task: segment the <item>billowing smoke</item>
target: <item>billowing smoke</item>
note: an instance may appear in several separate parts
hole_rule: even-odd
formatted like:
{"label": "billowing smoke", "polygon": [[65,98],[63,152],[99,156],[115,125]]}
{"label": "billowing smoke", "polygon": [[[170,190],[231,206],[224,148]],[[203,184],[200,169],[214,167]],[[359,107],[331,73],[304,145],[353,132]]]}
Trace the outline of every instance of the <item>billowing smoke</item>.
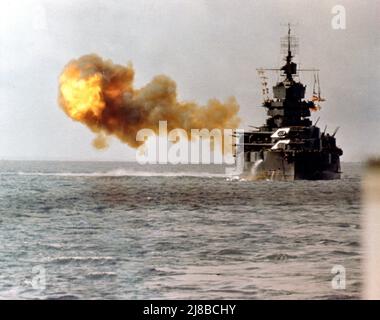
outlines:
{"label": "billowing smoke", "polygon": [[109,60],[104,60],[95,54],[83,56],[77,60],[73,60],[66,65],[59,79],[59,104],[69,117],[86,125],[98,135],[93,142],[93,146],[97,148],[107,148],[107,136],[111,135],[115,136],[132,147],[137,147],[144,142],[136,141],[136,133],[141,129],[146,128],[151,129],[158,134],[159,121],[166,120],[168,130],[182,128],[190,135],[190,129],[235,129],[239,124],[240,120],[238,116],[239,106],[234,98],[230,98],[224,103],[214,99],[209,100],[206,106],[200,106],[193,102],[182,102],[177,100],[176,82],[164,75],[155,76],[146,86],[136,90],[133,85],[134,71],[131,65],[124,66],[115,64]]}

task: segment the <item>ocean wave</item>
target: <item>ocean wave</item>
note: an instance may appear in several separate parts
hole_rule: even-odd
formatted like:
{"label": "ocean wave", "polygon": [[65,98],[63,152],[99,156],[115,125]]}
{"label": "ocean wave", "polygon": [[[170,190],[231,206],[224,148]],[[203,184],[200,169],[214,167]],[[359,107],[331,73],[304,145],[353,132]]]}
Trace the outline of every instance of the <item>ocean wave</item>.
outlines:
{"label": "ocean wave", "polygon": [[82,298],[78,295],[68,294],[61,294],[63,295],[58,295],[48,296],[47,295],[46,300],[78,300]]}
{"label": "ocean wave", "polygon": [[263,260],[276,261],[286,261],[290,259],[295,259],[298,257],[294,255],[290,255],[285,253],[276,253],[274,254],[270,254],[263,257],[265,259]]}
{"label": "ocean wave", "polygon": [[86,278],[93,279],[99,279],[111,277],[115,277],[118,275],[114,272],[91,272],[86,275]]}
{"label": "ocean wave", "polygon": [[56,257],[48,258],[46,262],[51,263],[55,263],[64,264],[74,262],[115,262],[116,259],[114,257],[106,256],[62,256],[60,257]]}

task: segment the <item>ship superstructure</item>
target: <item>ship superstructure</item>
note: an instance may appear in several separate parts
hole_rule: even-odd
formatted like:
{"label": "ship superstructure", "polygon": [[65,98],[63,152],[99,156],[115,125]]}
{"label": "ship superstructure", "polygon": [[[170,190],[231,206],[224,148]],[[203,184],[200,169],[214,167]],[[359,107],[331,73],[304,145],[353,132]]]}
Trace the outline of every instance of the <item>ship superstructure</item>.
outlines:
{"label": "ship superstructure", "polygon": [[[258,69],[258,73],[262,81],[264,100],[262,105],[267,111],[268,117],[265,124],[241,135],[236,150],[235,156],[238,165],[243,171],[242,176],[257,179],[290,180],[303,179],[318,180],[339,179],[341,175],[340,157],[344,153],[336,144],[335,136],[337,129],[331,135],[317,127],[318,120],[313,124],[310,119],[311,111],[320,110],[319,104],[324,101],[320,93],[318,70],[314,69],[298,69],[297,65],[293,60],[293,54],[297,49],[298,43],[297,38],[291,35],[291,29],[289,24],[287,36],[282,39],[282,47],[285,52],[285,64],[279,69]],[[313,94],[310,99],[305,99],[306,86],[299,81],[299,72],[308,71],[314,73],[314,83]],[[269,96],[268,82],[265,74],[269,71],[279,71],[280,79],[273,87],[273,97]]]}

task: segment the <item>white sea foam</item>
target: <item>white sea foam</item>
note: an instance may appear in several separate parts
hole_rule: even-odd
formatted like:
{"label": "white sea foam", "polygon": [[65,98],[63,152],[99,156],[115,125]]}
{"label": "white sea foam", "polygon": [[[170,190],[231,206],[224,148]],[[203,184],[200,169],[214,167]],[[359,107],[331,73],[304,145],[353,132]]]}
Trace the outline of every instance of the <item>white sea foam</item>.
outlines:
{"label": "white sea foam", "polygon": [[50,176],[73,177],[122,177],[126,176],[147,177],[189,177],[212,178],[225,178],[230,177],[230,175],[223,173],[192,172],[157,172],[139,171],[120,169],[113,170],[102,172],[26,172],[22,171],[14,172],[1,172],[0,175],[11,175],[34,176]]}

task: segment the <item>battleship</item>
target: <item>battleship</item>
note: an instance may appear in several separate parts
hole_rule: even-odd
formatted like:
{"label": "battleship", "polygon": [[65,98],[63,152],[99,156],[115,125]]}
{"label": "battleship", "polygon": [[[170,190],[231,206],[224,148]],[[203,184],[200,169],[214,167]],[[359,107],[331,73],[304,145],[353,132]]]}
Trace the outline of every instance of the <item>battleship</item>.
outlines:
{"label": "battleship", "polygon": [[[300,69],[293,60],[295,54],[298,50],[298,39],[291,34],[291,26],[288,24],[288,34],[281,39],[282,52],[285,56],[285,63],[280,69],[257,69],[262,85],[264,100],[262,105],[267,111],[268,118],[263,126],[257,127],[251,126],[252,130],[238,134],[238,140],[235,153],[236,164],[241,173],[242,178],[264,179],[290,181],[295,180],[324,180],[341,179],[340,157],[343,153],[342,149],[337,146],[335,136],[339,127],[331,134],[326,132],[327,127],[322,131],[317,125],[319,119],[314,123],[309,119],[312,111],[319,111],[321,102],[326,101],[321,96],[318,69]],[[313,93],[311,99],[305,99],[306,87],[300,81],[300,74],[304,71],[312,72],[314,76]],[[266,72],[277,71],[279,78],[273,88],[273,97],[269,97],[268,79]]]}

